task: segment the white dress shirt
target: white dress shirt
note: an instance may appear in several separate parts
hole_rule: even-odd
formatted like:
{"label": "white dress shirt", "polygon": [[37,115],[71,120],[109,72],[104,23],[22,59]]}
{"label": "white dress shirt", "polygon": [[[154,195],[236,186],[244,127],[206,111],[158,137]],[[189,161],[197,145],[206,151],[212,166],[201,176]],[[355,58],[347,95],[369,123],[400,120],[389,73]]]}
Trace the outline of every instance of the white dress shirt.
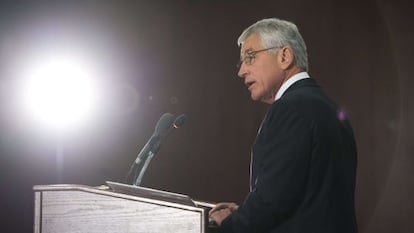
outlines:
{"label": "white dress shirt", "polygon": [[310,78],[309,74],[306,72],[301,72],[294,75],[290,78],[284,83],[282,85],[279,89],[275,97],[275,101],[277,101],[283,94],[288,88],[296,82],[303,79],[308,78]]}

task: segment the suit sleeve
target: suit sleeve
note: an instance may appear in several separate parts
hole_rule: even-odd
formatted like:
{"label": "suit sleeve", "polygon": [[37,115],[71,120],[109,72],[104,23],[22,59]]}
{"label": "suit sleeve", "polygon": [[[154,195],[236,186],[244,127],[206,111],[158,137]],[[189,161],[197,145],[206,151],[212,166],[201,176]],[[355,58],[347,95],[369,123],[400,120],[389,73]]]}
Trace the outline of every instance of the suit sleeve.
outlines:
{"label": "suit sleeve", "polygon": [[309,166],[312,147],[312,124],[302,116],[297,113],[294,108],[287,106],[283,101],[277,102],[269,110],[257,139],[253,148],[253,154],[256,172],[256,178],[254,187],[238,210],[234,212],[221,223],[220,232],[253,232],[257,233],[269,231],[285,221],[291,216],[302,202]]}

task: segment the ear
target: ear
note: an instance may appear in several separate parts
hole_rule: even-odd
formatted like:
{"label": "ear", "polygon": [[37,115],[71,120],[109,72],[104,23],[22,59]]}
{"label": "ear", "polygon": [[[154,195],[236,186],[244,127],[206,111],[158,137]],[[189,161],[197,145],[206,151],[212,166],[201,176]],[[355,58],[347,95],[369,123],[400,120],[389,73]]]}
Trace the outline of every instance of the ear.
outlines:
{"label": "ear", "polygon": [[286,69],[291,68],[289,67],[293,64],[294,56],[293,50],[291,47],[285,46],[287,47],[282,47],[279,52],[279,59],[281,66],[282,69]]}

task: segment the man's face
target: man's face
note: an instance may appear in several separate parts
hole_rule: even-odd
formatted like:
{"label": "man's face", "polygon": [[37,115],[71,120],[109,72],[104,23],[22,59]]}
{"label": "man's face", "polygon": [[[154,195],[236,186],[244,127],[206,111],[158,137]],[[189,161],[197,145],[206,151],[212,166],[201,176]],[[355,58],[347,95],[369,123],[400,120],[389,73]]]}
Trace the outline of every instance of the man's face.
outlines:
{"label": "man's face", "polygon": [[[279,51],[275,54],[268,51],[264,51],[256,54],[253,63],[251,64],[242,63],[239,71],[238,76],[243,79],[246,86],[250,92],[252,100],[259,100],[269,104],[273,103],[276,94],[282,84],[285,80],[283,69],[280,66],[280,61]],[[241,47],[241,58],[243,59],[247,56],[249,51],[255,51],[265,49],[262,44],[260,37],[256,34],[251,34],[244,42]]]}

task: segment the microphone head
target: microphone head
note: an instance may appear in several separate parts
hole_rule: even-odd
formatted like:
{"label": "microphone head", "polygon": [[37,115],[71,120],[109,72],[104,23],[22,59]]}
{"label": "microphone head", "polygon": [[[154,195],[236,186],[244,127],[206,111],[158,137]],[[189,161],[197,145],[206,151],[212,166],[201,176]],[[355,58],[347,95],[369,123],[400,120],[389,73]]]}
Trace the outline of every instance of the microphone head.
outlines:
{"label": "microphone head", "polygon": [[164,113],[160,118],[155,128],[155,133],[159,135],[164,135],[168,133],[172,127],[174,120],[175,116],[169,113]]}
{"label": "microphone head", "polygon": [[187,118],[186,114],[182,114],[176,118],[173,124],[174,129],[175,128],[179,128],[180,127],[186,122]]}

